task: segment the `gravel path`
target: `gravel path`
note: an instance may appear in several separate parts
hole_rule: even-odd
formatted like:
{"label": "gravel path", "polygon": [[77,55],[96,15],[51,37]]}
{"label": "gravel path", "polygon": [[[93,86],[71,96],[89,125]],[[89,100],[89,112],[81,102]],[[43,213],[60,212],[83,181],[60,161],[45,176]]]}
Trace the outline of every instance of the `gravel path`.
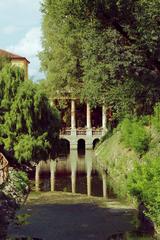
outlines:
{"label": "gravel path", "polygon": [[125,206],[114,200],[107,200],[97,197],[88,197],[85,195],[59,192],[51,193],[52,192],[44,193],[34,193],[32,192],[29,197],[25,206],[16,214],[29,214],[28,223],[27,225],[18,226],[14,225],[10,226],[9,232],[11,236],[22,236],[20,237],[28,236],[36,239],[53,240],[101,240],[113,239],[111,236],[118,233],[131,232],[134,228],[133,223],[135,218],[136,212],[135,210]]}

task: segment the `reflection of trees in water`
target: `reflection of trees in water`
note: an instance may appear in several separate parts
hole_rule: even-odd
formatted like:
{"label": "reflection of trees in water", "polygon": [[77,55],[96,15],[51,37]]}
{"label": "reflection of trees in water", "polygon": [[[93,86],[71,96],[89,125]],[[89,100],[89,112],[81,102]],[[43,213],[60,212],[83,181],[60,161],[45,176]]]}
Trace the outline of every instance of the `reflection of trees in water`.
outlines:
{"label": "reflection of trees in water", "polygon": [[8,222],[6,220],[6,215],[7,215],[5,210],[4,212],[4,210],[0,208],[0,239],[3,240],[4,239],[5,240],[7,236]]}
{"label": "reflection of trees in water", "polygon": [[14,239],[19,240],[43,240],[43,239],[35,237],[34,238],[28,237],[17,237],[15,238],[7,238],[7,240],[16,240]]}
{"label": "reflection of trees in water", "polygon": [[[35,238],[32,238],[28,236],[21,237],[17,237],[15,238],[14,236],[10,237],[8,235],[8,230],[9,224],[13,224],[12,223],[16,224],[17,227],[19,223],[18,221],[17,223],[15,216],[15,212],[19,207],[15,200],[7,196],[2,192],[0,192],[0,240],[7,240],[5,239],[12,240],[14,239],[19,240],[42,240],[42,239],[34,237]],[[20,224],[23,225],[23,223]]]}
{"label": "reflection of trees in water", "polygon": [[70,152],[70,144],[68,140],[64,139],[60,139],[59,141],[58,148],[58,153],[59,155],[63,155],[67,156]]}
{"label": "reflection of trees in water", "polygon": [[106,239],[109,240],[127,240],[126,235],[127,234],[120,233],[119,234],[115,234],[111,236],[108,238]]}
{"label": "reflection of trees in water", "polygon": [[7,237],[8,226],[11,221],[13,221],[14,215],[15,215],[15,211],[18,206],[14,200],[8,197],[2,192],[0,192],[0,238],[1,240],[5,240]]}
{"label": "reflection of trees in water", "polygon": [[79,139],[78,142],[78,155],[82,156],[85,155],[85,140],[81,139]]}
{"label": "reflection of trees in water", "polygon": [[147,234],[137,231],[134,232],[130,232],[130,233],[128,232],[124,233],[114,234],[111,236],[106,239],[108,240],[152,240],[157,239],[153,237],[152,234],[146,233]]}

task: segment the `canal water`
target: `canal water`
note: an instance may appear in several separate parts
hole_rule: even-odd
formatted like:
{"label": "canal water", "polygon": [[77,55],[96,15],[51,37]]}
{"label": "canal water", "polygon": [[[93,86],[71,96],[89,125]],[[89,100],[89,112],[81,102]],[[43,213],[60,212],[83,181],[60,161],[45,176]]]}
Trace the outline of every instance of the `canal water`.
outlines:
{"label": "canal water", "polygon": [[[82,240],[92,239],[103,240],[149,240],[154,239],[149,235],[147,235],[140,231],[140,227],[137,231],[137,226],[135,216],[135,212],[127,210],[111,208],[105,209],[99,209],[94,203],[92,206],[84,204],[71,205],[61,204],[62,205],[55,204],[47,205],[47,201],[45,207],[43,204],[38,206],[34,205],[25,206],[21,213],[29,211],[33,212],[32,220],[33,226],[38,219],[38,227],[37,233],[46,236],[42,238],[35,234],[36,238],[28,237],[32,231],[36,231],[36,227],[32,227],[32,223],[28,225],[13,229],[11,228],[9,234],[13,236],[15,234],[16,238],[11,237],[6,239],[28,240],[35,239],[39,240],[46,239],[51,239],[50,237],[46,238],[49,233],[49,229],[45,234],[45,228],[39,228],[39,225],[45,224],[47,220],[50,227],[50,217],[56,215],[56,219],[50,231],[53,231],[53,236],[57,233],[59,226],[63,226],[62,231],[58,232],[57,239],[64,239],[69,240],[73,239]],[[90,196],[95,196],[105,198],[111,201],[116,202],[115,196],[110,189],[106,187],[107,179],[106,172],[101,170],[98,166],[96,159],[94,155],[94,151],[89,150],[77,152],[77,150],[72,150],[69,155],[61,156],[55,160],[41,161],[37,166],[34,174],[35,178],[31,180],[32,186],[32,190],[37,191],[59,191],[75,193],[79,193]],[[66,220],[70,215],[70,223],[65,230]],[[5,227],[0,222],[0,230]],[[64,236],[65,231],[69,236]],[[18,237],[17,235],[23,235],[23,237]],[[73,214],[78,213],[78,217]],[[79,227],[76,227],[75,221]],[[41,214],[43,217],[40,221]],[[110,234],[110,232],[115,233],[116,234]],[[85,229],[81,230],[82,226]]]}
{"label": "canal water", "polygon": [[[41,161],[37,166],[35,172],[35,179],[33,187],[33,190],[38,191],[59,191],[77,193],[86,194],[89,196],[94,196],[103,197],[111,199],[114,199],[115,197],[112,190],[107,187],[107,177],[106,172],[101,170],[98,165],[93,150],[89,150],[83,151],[72,150],[69,155],[61,156],[54,161],[50,160],[46,161]],[[133,220],[134,218],[131,213],[130,220],[126,218],[126,222],[130,221],[132,222],[130,227],[125,229],[123,228],[122,232],[114,235],[107,239],[131,240],[132,239],[139,240],[143,239],[150,240],[153,238],[147,233],[142,232],[140,227],[137,232],[137,227]],[[125,225],[128,226],[128,224]]]}
{"label": "canal water", "polygon": [[106,197],[109,193],[110,196],[112,193],[108,191],[106,185],[106,173],[103,171],[98,171],[98,167],[96,161],[93,150],[86,150],[86,153],[81,152],[77,152],[77,150],[73,150],[66,156],[62,156],[56,159],[56,161],[49,160],[47,161],[42,161],[37,165],[35,175],[35,190],[46,191],[62,191],[76,193],[80,193],[95,196],[102,196]]}

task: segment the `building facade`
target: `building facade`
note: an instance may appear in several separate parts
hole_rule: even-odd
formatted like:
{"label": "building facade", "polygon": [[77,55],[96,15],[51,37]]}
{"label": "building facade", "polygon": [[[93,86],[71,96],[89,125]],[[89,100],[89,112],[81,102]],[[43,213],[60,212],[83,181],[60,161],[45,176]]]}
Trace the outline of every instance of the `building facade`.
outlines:
{"label": "building facade", "polygon": [[28,79],[28,66],[30,62],[26,59],[28,58],[23,57],[13,53],[11,53],[7,51],[0,49],[0,57],[5,57],[9,59],[13,65],[17,66],[24,69],[25,77],[25,79]]}

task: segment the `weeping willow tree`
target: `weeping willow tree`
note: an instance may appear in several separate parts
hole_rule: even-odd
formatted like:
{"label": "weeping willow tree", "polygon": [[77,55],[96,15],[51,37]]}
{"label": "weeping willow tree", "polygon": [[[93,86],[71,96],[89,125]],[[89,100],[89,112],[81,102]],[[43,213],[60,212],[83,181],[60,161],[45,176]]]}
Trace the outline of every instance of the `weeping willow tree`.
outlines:
{"label": "weeping willow tree", "polygon": [[9,59],[3,57],[1,58],[0,59],[0,124],[4,123],[4,116],[6,112],[10,111],[11,106],[15,98],[18,88],[19,85],[23,82],[24,82],[24,73],[23,69],[21,69],[15,66],[12,66],[9,60]]}
{"label": "weeping willow tree", "polygon": [[24,73],[20,69],[15,67],[10,64],[5,64],[7,65],[3,66],[0,72],[0,110],[1,114],[0,127],[0,144],[3,149],[11,159],[17,162],[21,163],[25,163],[31,161],[37,161],[48,158],[49,156],[54,157],[56,153],[56,146],[58,138],[59,126],[59,116],[57,110],[50,106],[48,99],[43,91],[39,88],[38,84],[36,84],[31,81],[24,81]]}

